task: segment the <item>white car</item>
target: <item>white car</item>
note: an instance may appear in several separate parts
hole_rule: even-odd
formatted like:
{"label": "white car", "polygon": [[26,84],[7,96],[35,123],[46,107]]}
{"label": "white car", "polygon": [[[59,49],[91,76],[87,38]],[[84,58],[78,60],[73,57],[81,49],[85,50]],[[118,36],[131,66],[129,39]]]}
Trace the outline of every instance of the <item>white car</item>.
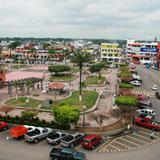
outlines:
{"label": "white car", "polygon": [[151,109],[141,109],[137,110],[139,114],[142,114],[148,116],[146,115],[155,116],[155,111]]}
{"label": "white car", "polygon": [[142,84],[138,81],[132,81],[129,83],[135,86],[140,86]]}
{"label": "white car", "polygon": [[154,90],[158,90],[158,89],[157,85],[152,85],[151,89]]}

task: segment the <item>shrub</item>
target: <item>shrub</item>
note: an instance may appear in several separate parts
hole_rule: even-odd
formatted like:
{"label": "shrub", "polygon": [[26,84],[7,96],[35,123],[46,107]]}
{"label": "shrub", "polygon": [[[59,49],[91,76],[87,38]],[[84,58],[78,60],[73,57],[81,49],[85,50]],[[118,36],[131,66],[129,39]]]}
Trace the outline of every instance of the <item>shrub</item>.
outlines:
{"label": "shrub", "polygon": [[126,88],[130,89],[134,87],[132,84],[126,83],[120,83],[119,86],[121,88]]}
{"label": "shrub", "polygon": [[136,97],[132,96],[119,96],[118,98],[117,96],[115,103],[118,105],[124,105],[133,106],[137,106],[138,104],[138,99]]}

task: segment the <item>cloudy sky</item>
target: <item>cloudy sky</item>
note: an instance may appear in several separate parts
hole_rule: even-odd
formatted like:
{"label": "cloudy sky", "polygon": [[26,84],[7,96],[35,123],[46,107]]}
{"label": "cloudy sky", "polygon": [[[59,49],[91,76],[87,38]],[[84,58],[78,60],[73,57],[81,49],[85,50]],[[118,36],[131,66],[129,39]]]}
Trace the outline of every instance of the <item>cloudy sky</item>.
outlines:
{"label": "cloudy sky", "polygon": [[88,38],[95,38],[128,39],[154,39],[155,35],[160,39],[160,0],[95,0],[0,0],[0,37],[5,37],[7,36],[12,37],[16,36],[25,37],[53,37]]}

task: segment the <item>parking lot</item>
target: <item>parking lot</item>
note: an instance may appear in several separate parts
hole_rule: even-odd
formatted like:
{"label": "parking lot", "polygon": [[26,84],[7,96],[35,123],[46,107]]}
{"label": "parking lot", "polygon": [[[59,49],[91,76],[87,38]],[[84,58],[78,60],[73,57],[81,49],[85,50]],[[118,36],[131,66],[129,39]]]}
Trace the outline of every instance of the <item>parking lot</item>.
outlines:
{"label": "parking lot", "polygon": [[129,134],[113,139],[111,139],[105,142],[94,151],[103,152],[122,152],[134,150],[141,148],[146,147],[158,141],[160,137],[160,136],[159,132],[154,132],[154,139],[152,139],[151,140],[150,135],[152,131],[148,129],[136,126],[135,129],[135,131],[133,133]]}

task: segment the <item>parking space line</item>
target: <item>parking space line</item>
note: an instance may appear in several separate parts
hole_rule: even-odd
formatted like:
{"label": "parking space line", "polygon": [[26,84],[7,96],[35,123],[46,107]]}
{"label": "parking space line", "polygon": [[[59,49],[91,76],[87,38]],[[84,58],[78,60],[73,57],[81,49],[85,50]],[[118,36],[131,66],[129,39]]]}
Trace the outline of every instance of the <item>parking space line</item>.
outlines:
{"label": "parking space line", "polygon": [[98,151],[100,152],[108,152],[110,151],[106,148],[102,148],[102,149]]}
{"label": "parking space line", "polygon": [[138,147],[142,146],[138,144],[125,139],[124,138],[125,137],[119,138],[127,142],[136,146],[140,146]]}
{"label": "parking space line", "polygon": [[[138,131],[142,133],[150,136],[150,133],[142,132],[144,131]],[[155,138],[159,138],[160,137],[154,136]]]}
{"label": "parking space line", "polygon": [[139,139],[132,137],[128,135],[126,137],[133,139],[142,143],[146,144],[147,143]]}
{"label": "parking space line", "polygon": [[111,141],[107,141],[95,149],[94,152],[98,150],[100,150],[105,147],[107,146],[111,143],[112,143],[113,140],[109,140]]}
{"label": "parking space line", "polygon": [[130,149],[131,149],[131,147],[120,142],[116,141],[115,143],[119,143],[118,144]]}
{"label": "parking space line", "polygon": [[141,137],[147,140],[151,140],[152,141],[148,136],[148,138],[144,136],[140,135],[137,133],[132,133],[135,135],[139,137]]}
{"label": "parking space line", "polygon": [[112,146],[111,147],[116,149],[114,150],[116,150],[120,151],[121,149],[113,144],[112,143],[108,146]]}
{"label": "parking space line", "polygon": [[80,144],[74,148],[79,149],[81,148],[81,144]]}

